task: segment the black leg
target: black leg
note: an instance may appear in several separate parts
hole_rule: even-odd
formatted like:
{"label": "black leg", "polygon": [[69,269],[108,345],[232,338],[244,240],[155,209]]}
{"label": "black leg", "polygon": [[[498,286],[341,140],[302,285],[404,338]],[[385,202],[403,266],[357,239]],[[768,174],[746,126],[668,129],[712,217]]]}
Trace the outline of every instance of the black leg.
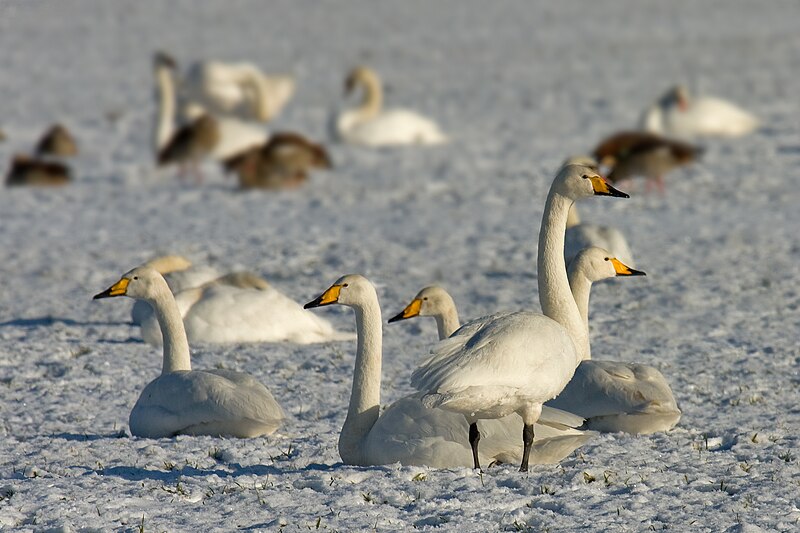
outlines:
{"label": "black leg", "polygon": [[481,470],[478,454],[478,443],[480,439],[480,433],[477,426],[477,422],[470,424],[469,431],[469,439],[472,451],[473,457],[474,468],[480,470]]}
{"label": "black leg", "polygon": [[520,468],[520,472],[528,472],[529,459],[532,443],[534,439],[534,426],[531,424],[525,424],[523,428],[523,443],[524,445],[522,462]]}

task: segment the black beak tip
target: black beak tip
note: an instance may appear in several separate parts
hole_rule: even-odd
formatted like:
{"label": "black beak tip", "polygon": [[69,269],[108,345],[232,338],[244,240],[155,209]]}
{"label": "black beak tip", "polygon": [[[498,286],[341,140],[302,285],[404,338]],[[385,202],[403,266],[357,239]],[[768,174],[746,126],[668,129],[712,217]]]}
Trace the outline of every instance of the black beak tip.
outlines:
{"label": "black beak tip", "polygon": [[304,305],[304,309],[309,309],[319,307],[321,306],[322,296],[319,297],[309,302]]}
{"label": "black beak tip", "polygon": [[94,295],[92,299],[94,300],[106,298],[110,297],[110,292],[111,291],[107,290],[100,293]]}
{"label": "black beak tip", "polygon": [[630,269],[632,277],[633,276],[646,276],[646,273],[643,271],[632,269]]}
{"label": "black beak tip", "polygon": [[391,323],[403,320],[403,314],[402,312],[397,315],[394,316],[388,320],[388,323]]}

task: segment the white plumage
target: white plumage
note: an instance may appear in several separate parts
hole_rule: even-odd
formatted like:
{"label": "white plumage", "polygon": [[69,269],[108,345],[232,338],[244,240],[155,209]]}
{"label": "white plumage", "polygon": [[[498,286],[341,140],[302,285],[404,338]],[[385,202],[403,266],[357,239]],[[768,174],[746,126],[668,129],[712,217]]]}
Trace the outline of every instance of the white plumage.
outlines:
{"label": "white plumage", "polygon": [[145,300],[153,307],[163,334],[164,342],[162,374],[145,387],[130,414],[129,423],[131,433],[136,436],[154,438],[170,437],[179,434],[249,437],[272,434],[283,422],[285,417],[281,408],[267,389],[248,374],[229,370],[192,370],[188,342],[175,301],[165,280],[155,269],[146,266],[134,269],[124,275],[118,282],[94,298],[124,296]]}
{"label": "white plumage", "polygon": [[[422,405],[419,394],[407,396],[395,402],[379,414],[381,377],[382,347],[381,315],[377,295],[371,283],[360,275],[349,275],[341,278],[321,296],[306,306],[313,307],[337,303],[353,307],[356,313],[358,344],[350,404],[339,442],[340,455],[346,464],[375,465],[399,462],[405,465],[422,465],[440,468],[469,467],[473,462],[466,426],[461,415],[441,409],[429,409]],[[536,426],[537,438],[532,445],[531,460],[535,463],[557,462],[589,439],[594,433],[575,430],[584,421],[580,417],[554,409],[546,409]],[[485,444],[481,449],[481,460],[487,463],[498,461],[506,463],[521,461],[522,449],[519,437],[522,431],[522,420],[516,413],[504,418],[488,421],[482,426]]]}
{"label": "white plumage", "polygon": [[382,110],[383,95],[380,80],[377,73],[365,67],[358,67],[351,72],[346,81],[346,91],[351,91],[357,86],[362,86],[364,93],[364,98],[360,106],[355,109],[343,111],[334,119],[337,136],[348,143],[370,146],[381,146],[415,144],[421,145],[440,144],[448,141],[435,122],[415,112],[403,109]]}
{"label": "white plumage", "polygon": [[704,136],[719,137],[736,137],[750,133],[759,127],[759,121],[754,115],[723,99],[712,97],[690,97],[688,89],[684,86],[680,85],[672,88],[651,106],[644,111],[640,120],[640,127],[646,131],[681,138],[691,138]]}

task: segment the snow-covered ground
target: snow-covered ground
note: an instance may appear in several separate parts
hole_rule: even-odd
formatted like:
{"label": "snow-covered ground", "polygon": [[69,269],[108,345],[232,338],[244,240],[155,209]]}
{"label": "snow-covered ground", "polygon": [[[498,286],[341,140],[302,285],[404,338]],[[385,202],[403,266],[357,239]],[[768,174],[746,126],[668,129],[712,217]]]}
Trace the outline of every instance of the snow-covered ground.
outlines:
{"label": "snow-covered ground", "polygon": [[[794,1],[444,2],[71,1],[0,2],[0,126],[9,138],[0,145],[0,161],[28,147],[49,124],[59,119],[73,129],[81,145],[74,184],[58,190],[0,189],[0,529],[82,531],[377,530],[690,531],[796,531],[800,522],[800,309],[800,182],[797,170],[800,159],[800,4]],[[421,286],[436,281],[451,289],[465,319],[502,309],[538,308],[535,266],[536,238],[547,188],[560,161],[591,146],[605,134],[634,125],[641,108],[676,81],[735,101],[764,119],[761,131],[743,139],[709,141],[703,163],[667,177],[667,195],[646,195],[640,182],[630,200],[596,199],[582,205],[583,218],[623,229],[647,277],[612,281],[595,287],[591,318],[594,357],[655,364],[670,381],[684,415],[674,431],[650,436],[602,434],[559,465],[535,466],[525,476],[512,467],[449,471],[393,465],[371,468],[342,466],[335,448],[350,389],[355,343],[303,346],[277,344],[192,347],[195,367],[227,367],[252,373],[269,387],[290,416],[287,426],[269,438],[242,440],[186,437],[152,440],[129,437],[126,418],[143,385],[159,373],[162,358],[129,323],[129,300],[90,301],[128,269],[160,252],[179,252],[202,264],[255,270],[301,303],[316,297],[342,273],[361,272],[377,285],[386,318],[399,311]],[[179,184],[172,171],[155,172],[149,147],[153,116],[151,53],[166,49],[184,63],[196,58],[248,59],[273,72],[291,71],[298,78],[298,92],[275,126],[325,140],[328,115],[341,101],[343,73],[356,63],[369,63],[385,76],[388,102],[414,108],[436,118],[454,141],[444,148],[376,150],[331,145],[336,170],[314,175],[305,188],[284,192],[239,192],[210,165],[205,185]],[[385,326],[383,403],[410,393],[409,375],[436,335],[432,321]],[[354,329],[352,312],[336,306],[319,311],[343,329]]]}

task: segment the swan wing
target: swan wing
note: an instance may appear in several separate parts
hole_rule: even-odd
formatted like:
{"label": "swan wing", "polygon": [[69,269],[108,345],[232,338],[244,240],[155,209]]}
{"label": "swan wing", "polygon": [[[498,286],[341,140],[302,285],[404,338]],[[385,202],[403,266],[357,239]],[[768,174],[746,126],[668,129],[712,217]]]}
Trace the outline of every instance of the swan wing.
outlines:
{"label": "swan wing", "polygon": [[446,137],[435,122],[414,112],[402,109],[386,110],[368,119],[361,120],[352,112],[345,112],[340,116],[338,126],[341,136],[349,142],[371,146],[413,144],[439,144],[447,141]]}
{"label": "swan wing", "polygon": [[238,372],[222,370],[176,372],[159,376],[145,387],[131,412],[129,422],[132,434],[150,438],[169,437],[178,434],[202,434],[247,437],[272,433],[280,426],[285,417],[283,411],[266,388],[249,375]]}
{"label": "swan wing", "polygon": [[[588,419],[588,427],[599,427],[597,421],[602,421],[603,430],[613,430],[628,431],[627,427],[635,427],[639,425],[639,429],[631,432],[640,433],[665,430],[673,426],[681,416],[670,387],[663,375],[656,368],[646,365],[606,361],[588,360],[582,362],[576,370],[575,375],[559,396],[547,405],[576,413]],[[654,425],[657,429],[646,430]]]}
{"label": "swan wing", "polygon": [[567,332],[556,322],[543,315],[522,311],[479,319],[476,323],[468,323],[434,348],[431,356],[422,362],[412,376],[412,385],[426,394],[426,406],[444,406],[452,403],[452,408],[469,412],[482,412],[489,417],[490,411],[483,411],[493,405],[498,408],[492,414],[507,413],[510,405],[523,401],[540,403],[557,395],[573,374],[577,350]]}
{"label": "swan wing", "polygon": [[567,264],[583,249],[593,246],[605,249],[612,255],[630,267],[635,268],[632,252],[623,234],[617,229],[612,227],[583,223],[566,229],[565,238],[565,259]]}
{"label": "swan wing", "polygon": [[212,284],[203,289],[203,294],[184,316],[184,321],[190,342],[215,342],[219,343],[240,342],[285,341],[300,343],[322,342],[342,338],[352,338],[349,334],[345,336],[334,330],[330,323],[308,311],[272,286],[262,290],[254,289],[244,289],[227,285]]}

